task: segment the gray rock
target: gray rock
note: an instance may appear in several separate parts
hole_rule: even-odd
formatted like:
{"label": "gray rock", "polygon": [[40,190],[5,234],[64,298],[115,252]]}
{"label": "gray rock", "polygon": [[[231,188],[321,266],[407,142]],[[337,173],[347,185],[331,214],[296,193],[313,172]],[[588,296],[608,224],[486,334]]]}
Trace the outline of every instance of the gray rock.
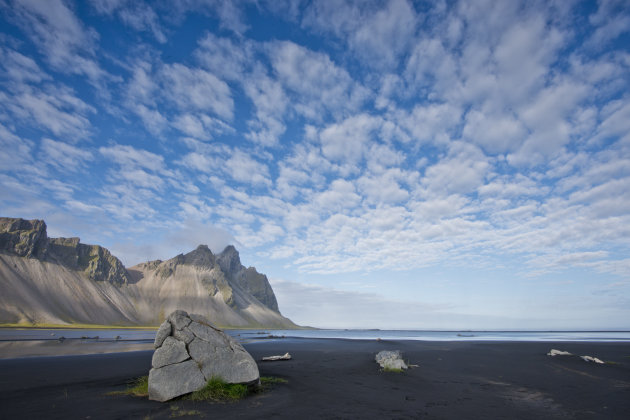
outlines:
{"label": "gray rock", "polygon": [[190,314],[189,316],[192,321],[199,323],[203,325],[212,326],[211,322],[205,316],[197,314]]}
{"label": "gray rock", "polygon": [[156,335],[156,348],[152,360],[152,368],[149,375],[149,395],[151,400],[164,401],[192,392],[202,387],[213,377],[219,377],[228,383],[254,384],[259,382],[259,371],[256,363],[249,353],[234,339],[219,329],[213,327],[206,318],[193,314],[189,315],[183,311],[174,311],[160,327]]}
{"label": "gray rock", "polygon": [[193,359],[180,363],[169,365],[156,369],[151,369],[149,375],[149,399],[162,402],[167,401],[176,397],[192,392],[201,388],[206,385],[206,380]]}
{"label": "gray rock", "polygon": [[232,341],[231,346],[216,346],[213,344],[220,340],[209,342],[196,337],[189,345],[189,351],[194,360],[199,363],[204,377],[208,380],[214,377],[219,377],[228,383],[257,383],[259,379],[259,371],[256,363],[248,352],[238,343]]}
{"label": "gray rock", "polygon": [[156,349],[160,347],[164,341],[171,333],[172,328],[170,322],[166,319],[160,326],[156,334],[156,336],[154,342],[154,348]]}
{"label": "gray rock", "polygon": [[187,351],[185,343],[169,336],[164,341],[161,347],[154,352],[152,359],[152,368],[159,368],[184,361],[190,358],[190,356]]}
{"label": "gray rock", "polygon": [[169,315],[168,319],[171,323],[175,329],[180,330],[187,326],[191,323],[191,320],[186,312],[181,310],[177,310]]}
{"label": "gray rock", "polygon": [[400,351],[396,350],[397,351],[382,351],[377,354],[375,358],[376,362],[384,369],[408,369],[407,364],[402,360],[402,356]]}
{"label": "gray rock", "polygon": [[183,328],[185,329],[179,330],[175,330],[173,333],[173,337],[180,341],[184,342],[185,344],[189,344],[195,337],[193,333],[190,331],[188,327]]}
{"label": "gray rock", "polygon": [[210,326],[197,323],[198,322],[192,322],[188,327],[191,332],[197,337],[201,339],[211,343],[215,346],[228,346],[231,344],[227,339],[228,336],[220,330],[214,328]]}

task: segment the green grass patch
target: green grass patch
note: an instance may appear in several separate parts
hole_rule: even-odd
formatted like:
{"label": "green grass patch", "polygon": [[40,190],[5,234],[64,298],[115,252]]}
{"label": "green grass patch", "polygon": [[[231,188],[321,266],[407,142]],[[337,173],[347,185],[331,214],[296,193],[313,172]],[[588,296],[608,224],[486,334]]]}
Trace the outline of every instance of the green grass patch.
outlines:
{"label": "green grass patch", "polygon": [[249,387],[247,385],[239,384],[228,384],[220,378],[212,377],[204,387],[190,394],[187,398],[194,401],[211,401],[224,402],[235,401],[243,398],[250,393]]}
{"label": "green grass patch", "polygon": [[144,377],[137,378],[126,390],[122,391],[115,391],[107,393],[107,395],[129,395],[137,397],[148,397],[148,376],[142,376]]}
{"label": "green grass patch", "polygon": [[281,378],[276,377],[272,377],[266,376],[268,377],[260,377],[261,385],[265,386],[282,383],[288,383],[288,380]]}

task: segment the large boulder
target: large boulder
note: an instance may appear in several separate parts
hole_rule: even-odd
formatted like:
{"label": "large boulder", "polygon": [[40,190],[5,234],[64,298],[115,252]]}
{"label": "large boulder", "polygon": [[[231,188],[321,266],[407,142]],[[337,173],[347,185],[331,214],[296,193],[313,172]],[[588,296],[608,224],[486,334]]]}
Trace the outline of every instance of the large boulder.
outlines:
{"label": "large boulder", "polygon": [[256,363],[249,353],[237,341],[214,326],[203,316],[178,310],[171,313],[158,330],[154,344],[155,350],[149,375],[149,399],[163,402],[202,388],[213,377],[218,377],[228,383],[255,384],[259,383],[259,371]]}

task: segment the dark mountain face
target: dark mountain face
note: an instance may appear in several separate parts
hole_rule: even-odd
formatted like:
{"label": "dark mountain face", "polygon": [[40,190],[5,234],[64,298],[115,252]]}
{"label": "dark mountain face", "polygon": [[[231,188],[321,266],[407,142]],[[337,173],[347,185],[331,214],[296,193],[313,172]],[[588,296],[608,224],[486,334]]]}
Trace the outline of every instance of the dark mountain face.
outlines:
{"label": "dark mountain face", "polygon": [[277,301],[274,293],[265,274],[258,273],[254,267],[245,267],[241,264],[239,252],[231,245],[227,246],[220,254],[214,255],[206,245],[200,245],[196,250],[184,255],[183,263],[205,267],[212,268],[217,264],[229,282],[235,282],[239,287],[248,292],[266,306],[274,311],[279,312]]}

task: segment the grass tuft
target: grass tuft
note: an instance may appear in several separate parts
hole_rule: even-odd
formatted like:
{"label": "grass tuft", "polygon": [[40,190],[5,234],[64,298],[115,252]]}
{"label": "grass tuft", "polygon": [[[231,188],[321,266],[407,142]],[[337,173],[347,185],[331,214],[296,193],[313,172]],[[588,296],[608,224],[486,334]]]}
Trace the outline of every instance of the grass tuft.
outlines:
{"label": "grass tuft", "polygon": [[400,373],[404,372],[403,371],[403,369],[399,368],[392,368],[386,367],[382,369],[384,373],[385,372]]}
{"label": "grass tuft", "polygon": [[269,385],[283,383],[288,383],[288,380],[281,378],[276,377],[272,377],[266,376],[268,377],[260,377],[261,385],[266,386],[264,385]]}
{"label": "grass tuft", "polygon": [[131,386],[129,386],[126,390],[122,391],[115,391],[107,393],[107,395],[129,395],[137,397],[148,397],[148,376],[144,376],[136,379]]}
{"label": "grass tuft", "polygon": [[220,402],[231,401],[235,401],[243,398],[249,394],[249,389],[247,385],[239,384],[228,384],[220,378],[212,377],[204,387],[190,394],[187,399],[190,399],[194,401],[208,401],[208,400]]}

